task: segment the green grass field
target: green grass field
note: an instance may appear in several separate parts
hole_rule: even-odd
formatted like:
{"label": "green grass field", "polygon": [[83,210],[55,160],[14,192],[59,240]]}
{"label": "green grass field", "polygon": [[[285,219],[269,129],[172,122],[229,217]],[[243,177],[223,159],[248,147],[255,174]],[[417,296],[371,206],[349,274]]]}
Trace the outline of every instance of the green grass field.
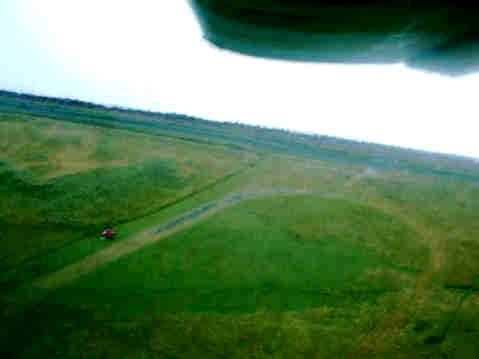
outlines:
{"label": "green grass field", "polygon": [[20,117],[1,121],[2,149],[0,156],[0,222],[2,226],[2,267],[7,269],[32,258],[38,257],[64,245],[96,235],[105,224],[116,225],[151,214],[184,197],[202,190],[215,182],[247,167],[254,156],[214,145],[200,145],[168,138],[155,138],[121,130],[98,128],[43,119],[27,119]]}
{"label": "green grass field", "polygon": [[[417,236],[404,225],[374,210],[337,200],[325,200],[313,197],[300,197],[249,201],[229,209],[182,233],[141,250],[83,278],[66,291],[78,290],[78,304],[87,302],[81,298],[84,289],[88,298],[91,287],[109,306],[116,302],[118,306],[111,309],[113,313],[139,310],[150,315],[177,312],[239,312],[304,310],[319,305],[327,304],[343,306],[356,298],[375,299],[376,294],[393,289],[394,283],[383,282],[388,288],[381,288],[381,278],[377,278],[378,289],[361,283],[366,270],[376,273],[384,270],[390,276],[397,270],[413,276],[421,272],[427,260],[427,250],[421,248]],[[124,307],[121,300],[128,292],[149,294],[158,300],[140,305]],[[399,246],[391,253],[392,242],[401,243],[404,250]],[[99,305],[95,299],[93,306]],[[385,243],[384,237],[391,243]]]}
{"label": "green grass field", "polygon": [[[255,358],[478,358],[479,350],[479,169],[472,159],[453,157],[237,125],[219,124],[179,116],[110,109],[85,104],[0,94],[0,259],[1,348],[6,358]],[[99,241],[99,231],[110,222],[120,234],[116,242]],[[248,193],[256,195],[233,205],[208,207],[209,203]],[[187,221],[179,220],[199,207],[210,214]],[[156,229],[168,222],[176,231],[159,235]],[[61,275],[61,283],[47,280]]]}

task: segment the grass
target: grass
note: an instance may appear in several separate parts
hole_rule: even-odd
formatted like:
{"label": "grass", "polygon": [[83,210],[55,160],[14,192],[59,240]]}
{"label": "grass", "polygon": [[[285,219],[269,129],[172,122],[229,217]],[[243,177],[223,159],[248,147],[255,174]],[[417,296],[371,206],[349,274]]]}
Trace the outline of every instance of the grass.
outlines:
{"label": "grass", "polygon": [[[102,108],[94,105],[0,94],[0,166],[1,308],[0,344],[5,357],[125,358],[246,358],[477,358],[479,268],[477,167],[472,160],[328,138],[229,124],[216,124],[179,115],[158,114]],[[30,285],[37,279],[112,246],[98,239],[98,232],[106,222],[113,222],[126,246],[142,232],[205,204],[241,192],[260,192],[280,189],[305,190],[315,194],[292,197],[275,196],[243,202],[168,238],[114,261],[56,290],[44,290]]]}
{"label": "grass", "polygon": [[412,212],[417,219],[421,226],[431,232],[438,243],[435,250],[441,252],[445,258],[440,275],[446,286],[456,286],[471,287],[478,276],[479,270],[479,244],[473,239],[479,231],[477,206],[479,193],[476,185],[446,180],[417,178],[414,182],[387,181],[375,179],[368,179],[369,185],[383,202],[387,201],[400,210],[395,214],[410,217]]}
{"label": "grass", "polygon": [[[67,291],[69,297],[76,291],[74,302],[86,304],[83,295],[90,296],[89,291],[95,293],[93,303],[97,307],[106,302],[113,313],[138,310],[145,311],[150,315],[173,312],[253,312],[258,310],[271,311],[297,311],[324,305],[340,306],[376,295],[393,289],[385,282],[386,287],[373,288],[369,285],[361,289],[360,278],[366,269],[372,270],[385,267],[393,271],[410,264],[405,270],[411,275],[420,272],[427,258],[427,251],[420,247],[410,251],[389,252],[391,245],[380,240],[386,237],[393,241],[415,245],[419,242],[407,227],[380,213],[338,200],[326,200],[300,197],[248,202],[227,210],[177,236],[141,250],[83,278]],[[136,300],[142,302],[146,296],[148,303],[125,306],[116,298],[123,298],[126,294],[139,293],[130,299],[130,303]],[[314,226],[305,226],[312,218],[318,218]],[[345,218],[345,223],[334,223],[333,218]],[[147,310],[152,305],[152,314]],[[413,257],[416,263],[409,263]]]}
{"label": "grass", "polygon": [[[54,324],[38,332],[33,328],[32,341],[23,357],[53,354],[75,358],[81,346],[90,358],[122,354],[131,356],[188,357],[203,358],[227,356],[288,357],[322,356],[341,357],[357,352],[363,337],[380,326],[383,320],[400,309],[400,298],[413,290],[414,281],[427,268],[428,253],[418,235],[403,223],[379,211],[344,200],[305,196],[296,198],[280,198],[250,201],[229,209],[202,223],[169,239],[139,251],[85,277],[69,286],[47,295],[39,307],[25,314],[25,319],[38,323],[47,316],[60,318]],[[451,352],[450,345],[462,340],[461,331],[466,327],[474,332],[475,324],[460,314],[451,328],[451,321],[463,295],[437,288],[429,291],[421,308],[416,307],[406,327],[394,333],[394,338],[403,341],[402,353],[432,355]],[[409,252],[398,250],[390,256],[391,240],[412,246]],[[440,346],[425,343],[441,335],[449,327],[450,334]],[[415,260],[415,268],[405,266],[412,256]],[[463,311],[475,310],[475,306],[468,304]],[[381,238],[391,238],[390,242],[383,242]],[[366,236],[364,241],[358,233]]]}
{"label": "grass", "polygon": [[71,243],[95,236],[107,224],[116,225],[149,215],[184,197],[197,192],[245,167],[252,157],[218,145],[201,145],[167,138],[163,140],[140,134],[130,134],[120,130],[97,129],[86,126],[43,119],[27,119],[19,117],[0,121],[1,134],[0,177],[0,217],[2,241],[2,269],[7,270],[19,265],[23,268],[1,275],[2,282],[13,280],[12,273],[27,278],[24,272],[39,274],[52,267],[46,259],[49,253]]}
{"label": "grass", "polygon": [[[85,310],[96,319],[73,324],[74,329],[101,321],[106,331],[112,331],[112,323],[141,322],[141,327],[132,327],[133,336],[139,335],[138,330],[146,330],[143,334],[149,338],[162,326],[173,326],[176,334],[167,336],[176,338],[167,345],[172,347],[178,344],[181,327],[199,316],[203,325],[236,327],[236,341],[245,335],[244,344],[245,348],[260,340],[259,334],[269,329],[272,343],[267,344],[262,340],[265,352],[276,351],[274,341],[275,333],[284,330],[283,336],[299,331],[280,318],[285,316],[298,317],[296,325],[303,322],[307,329],[331,337],[354,331],[348,320],[371,320],[370,316],[358,317],[360,312],[369,311],[389,294],[410,287],[411,279],[404,279],[402,286],[377,277],[375,287],[364,281],[367,271],[385,269],[394,272],[402,271],[400,256],[393,263],[384,252],[379,241],[364,241],[355,234],[367,228],[367,237],[393,237],[397,241],[409,241],[416,244],[415,235],[405,226],[382,214],[342,200],[313,197],[300,197],[250,201],[227,210],[200,224],[169,239],[139,251],[85,277],[77,282],[46,297],[43,303],[60,308],[75,316]],[[59,330],[51,327],[31,347],[45,355],[52,344],[46,338],[61,337],[60,342],[69,342]],[[232,337],[217,334],[213,337],[204,336],[204,340],[215,341],[214,350],[218,350],[218,340],[230,345]],[[312,216],[320,218],[313,227],[303,225]],[[320,329],[311,323],[307,313],[315,313]],[[84,341],[103,340],[88,332]],[[347,222],[342,225],[334,223],[331,219],[340,217]],[[415,277],[417,270],[407,270],[406,276]],[[152,317],[155,324],[144,326]],[[425,260],[418,258],[418,269]],[[62,311],[59,315],[63,318],[67,315]],[[278,320],[284,328],[278,328]]]}
{"label": "grass", "polygon": [[229,148],[244,151],[255,151],[307,158],[314,160],[320,159],[336,164],[372,166],[389,170],[404,170],[423,175],[434,175],[467,181],[479,181],[479,170],[473,160],[457,156],[442,155],[368,143],[350,141],[338,138],[317,135],[313,136],[281,130],[235,124],[213,122],[176,114],[154,113],[131,110],[113,109],[85,103],[72,104],[74,100],[63,100],[0,92],[0,124],[3,118],[13,118],[18,120],[18,115],[36,118],[46,117],[63,122],[94,126],[97,130],[121,128],[127,129],[129,133],[145,133],[149,136],[174,139],[181,138],[189,143],[204,144],[223,144]]}

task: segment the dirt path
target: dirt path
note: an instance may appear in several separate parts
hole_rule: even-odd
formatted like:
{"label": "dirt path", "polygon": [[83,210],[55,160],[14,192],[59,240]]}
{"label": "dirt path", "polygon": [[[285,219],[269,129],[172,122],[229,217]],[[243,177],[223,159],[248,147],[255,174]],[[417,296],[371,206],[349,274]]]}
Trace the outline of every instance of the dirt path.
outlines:
{"label": "dirt path", "polygon": [[[350,356],[352,358],[380,358],[392,347],[396,345],[393,341],[397,339],[397,333],[407,325],[412,315],[423,306],[429,293],[431,286],[444,269],[446,264],[445,255],[445,251],[441,235],[417,218],[409,216],[407,212],[403,212],[392,203],[390,203],[383,198],[376,198],[373,196],[368,199],[367,205],[380,211],[394,216],[409,227],[418,233],[422,238],[425,244],[429,249],[429,262],[423,273],[418,277],[412,290],[404,293],[398,300],[398,305],[396,310],[392,313],[384,317],[377,327],[363,337],[360,341],[356,349]],[[350,189],[360,181],[363,177],[374,177],[379,175],[375,169],[371,168],[367,168],[366,170],[353,176],[345,185],[345,189]]]}
{"label": "dirt path", "polygon": [[[289,189],[266,190],[257,192],[242,192],[230,195],[220,200],[210,202],[194,209],[184,214],[153,228],[144,231],[130,239],[114,243],[110,246],[84,259],[65,267],[60,270],[46,275],[36,280],[32,284],[33,286],[45,289],[52,289],[57,288],[72,282],[80,277],[93,271],[100,267],[142,248],[172,235],[195,224],[212,216],[217,213],[242,201],[251,199],[285,195],[292,196],[296,195],[313,194],[328,196],[334,195],[334,193],[320,193],[316,191],[310,191],[302,189]],[[352,177],[344,186],[345,188],[353,186],[356,182],[360,181],[363,177],[373,175],[372,171],[368,168]]]}
{"label": "dirt path", "polygon": [[[322,193],[315,191],[292,189],[279,189],[259,192],[244,192],[230,195],[223,199],[207,203],[173,219],[141,233],[130,239],[115,243],[109,247],[82,260],[39,279],[34,282],[33,286],[48,289],[53,289],[70,283],[82,276],[122,257],[153,243],[163,239],[206,219],[223,210],[245,200],[283,195],[291,196],[309,194],[327,197],[334,197],[339,193]],[[384,318],[374,330],[362,338],[356,351],[350,354],[352,358],[362,358],[380,356],[382,351],[390,344],[395,332],[406,325],[410,315],[424,299],[431,284],[444,267],[444,249],[439,235],[427,226],[399,211],[394,205],[385,203],[384,200],[371,201],[368,205],[396,216],[411,228],[417,231],[428,245],[431,254],[428,267],[417,280],[412,292],[406,293],[399,300],[398,310]],[[354,176],[342,186],[344,190],[350,190],[363,178],[378,175],[374,169],[368,168]]]}
{"label": "dirt path", "polygon": [[383,319],[376,328],[364,337],[360,342],[356,351],[351,354],[351,358],[366,358],[381,357],[382,353],[392,346],[391,340],[395,339],[398,331],[405,327],[414,312],[424,304],[428,291],[435,279],[439,276],[445,265],[445,260],[443,244],[441,240],[441,236],[430,227],[418,220],[398,211],[394,206],[378,200],[367,204],[370,206],[393,215],[398,218],[409,227],[420,234],[428,248],[430,253],[428,266],[416,281],[414,287],[411,292],[405,293],[399,300],[397,310]]}
{"label": "dirt path", "polygon": [[279,189],[275,190],[258,192],[248,192],[233,194],[221,200],[211,202],[196,208],[182,215],[151,229],[145,231],[127,240],[117,242],[106,248],[80,261],[67,266],[60,270],[40,278],[33,282],[33,286],[45,289],[53,289],[70,283],[82,276],[91,272],[104,265],[153,243],[163,239],[210,217],[216,213],[243,201],[251,199],[283,195],[293,196],[295,195],[314,194],[310,191],[293,189]]}

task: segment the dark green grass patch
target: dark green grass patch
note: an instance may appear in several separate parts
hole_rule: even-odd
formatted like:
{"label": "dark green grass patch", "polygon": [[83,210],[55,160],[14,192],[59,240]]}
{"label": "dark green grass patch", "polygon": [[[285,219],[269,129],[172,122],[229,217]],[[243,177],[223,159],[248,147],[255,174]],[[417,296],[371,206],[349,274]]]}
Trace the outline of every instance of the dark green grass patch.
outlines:
{"label": "dark green grass patch", "polygon": [[[170,197],[170,191],[177,191],[186,185],[186,181],[177,176],[174,164],[159,159],[148,163],[127,167],[123,167],[112,169],[99,169],[83,174],[66,176],[54,181],[51,186],[47,186],[43,194],[46,197],[52,196],[53,198],[48,207],[43,210],[41,214],[42,218],[49,218],[52,214],[56,217],[60,211],[64,218],[73,222],[84,223],[113,221],[118,222],[141,215],[146,211],[153,209],[161,203],[165,203],[165,198]],[[148,206],[143,205],[146,201]]]}
{"label": "dark green grass patch", "polygon": [[[143,321],[117,321],[103,320],[97,317],[97,312],[60,305],[54,305],[44,302],[42,306],[28,311],[5,336],[10,340],[4,342],[3,350],[12,357],[19,358],[59,357],[66,358],[207,358],[300,358],[309,357],[319,352],[330,357],[340,357],[352,351],[358,340],[357,332],[351,322],[363,318],[357,305],[348,312],[337,309],[314,310],[303,313],[274,313],[266,312],[238,315],[224,315],[208,314],[196,316],[181,314],[162,316]],[[23,329],[24,323],[29,321],[33,324]]]}
{"label": "dark green grass patch", "polygon": [[[61,356],[65,358],[90,357],[107,358],[120,356],[173,358],[258,357],[309,357],[317,353],[332,357],[344,357],[355,349],[361,334],[375,328],[391,308],[387,301],[400,294],[396,284],[384,282],[379,285],[365,282],[363,276],[370,270],[390,269],[400,274],[398,264],[391,261],[384,251],[393,240],[417,242],[417,236],[402,224],[382,214],[346,201],[305,196],[296,198],[280,198],[248,201],[227,210],[192,228],[104,267],[69,286],[46,295],[36,307],[9,317],[4,323],[10,328],[4,348],[17,357]],[[353,233],[362,231],[368,236],[362,239]],[[381,238],[391,238],[381,245]]]}
{"label": "dark green grass patch", "polygon": [[[176,191],[186,186],[186,181],[177,176],[173,164],[159,160],[155,160],[148,163],[133,166],[108,169],[99,169],[88,172],[65,176],[51,180],[43,184],[35,184],[29,181],[29,173],[19,173],[4,166],[0,174],[0,187],[4,196],[1,207],[3,217],[15,223],[29,222],[38,223],[64,223],[82,225],[103,224],[110,221],[116,222],[138,216],[152,208],[160,202],[164,203],[171,191]],[[146,200],[147,206],[142,203],[137,203],[139,198]],[[32,221],[25,221],[25,217]]]}
{"label": "dark green grass patch", "polygon": [[398,289],[384,280],[381,285],[370,286],[360,279],[366,271],[386,268],[397,271],[401,268],[401,254],[396,261],[385,253],[392,241],[417,243],[416,264],[424,263],[427,252],[421,248],[416,235],[403,225],[380,213],[340,200],[327,200],[316,197],[300,197],[250,201],[229,209],[173,237],[141,250],[81,279],[73,285],[57,292],[51,301],[74,303],[78,305],[93,305],[109,315],[143,316],[172,312],[243,312],[303,310],[326,305],[341,307],[365,301],[374,302],[378,296]]}
{"label": "dark green grass patch", "polygon": [[174,164],[160,160],[155,160],[144,164],[110,169],[100,169],[82,173],[60,177],[41,184],[34,184],[29,173],[15,171],[4,162],[0,168],[0,215],[2,226],[1,230],[3,265],[5,266],[17,264],[28,258],[73,240],[95,233],[108,223],[115,224],[150,213],[174,198],[185,188],[190,179],[178,177]]}

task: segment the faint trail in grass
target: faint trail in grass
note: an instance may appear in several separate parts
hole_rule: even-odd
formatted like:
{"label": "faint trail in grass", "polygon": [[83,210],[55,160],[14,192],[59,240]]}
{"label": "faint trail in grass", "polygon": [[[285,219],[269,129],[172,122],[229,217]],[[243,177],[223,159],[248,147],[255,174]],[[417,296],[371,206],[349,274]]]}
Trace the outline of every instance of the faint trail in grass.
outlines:
{"label": "faint trail in grass", "polygon": [[258,192],[246,192],[233,194],[221,200],[211,202],[201,206],[159,226],[145,231],[130,239],[114,243],[109,247],[82,260],[65,267],[58,271],[41,278],[33,282],[33,286],[45,289],[51,289],[59,287],[69,283],[82,276],[89,273],[106,264],[114,261],[120,258],[144,247],[174,234],[212,216],[217,213],[242,201],[258,198],[283,195],[296,195],[315,194],[307,190],[287,189],[274,190]]}
{"label": "faint trail in grass", "polygon": [[[113,223],[115,225],[120,225],[132,222],[152,215],[152,214],[160,212],[187,200],[210,190],[240,175],[250,168],[256,166],[261,159],[257,159],[257,160],[246,166],[215,180],[199,189],[186,194],[169,202],[166,203],[153,211],[137,217],[132,217],[127,220]],[[85,239],[85,237],[93,236],[98,231],[94,230],[95,231],[89,231],[78,236],[74,239],[68,241],[54,248],[49,249],[27,258],[12,266],[6,266],[1,268],[4,276],[13,271],[26,265],[27,264],[46,257],[75,244]],[[8,258],[8,255],[0,259],[1,260]],[[2,283],[0,278],[0,285],[6,283]]]}
{"label": "faint trail in grass", "polygon": [[[303,189],[299,189],[283,188],[285,189],[263,190],[264,191],[234,193],[220,200],[207,203],[156,227],[147,230],[130,239],[115,243],[111,246],[80,261],[67,266],[56,272],[49,274],[34,281],[32,286],[47,289],[51,289],[56,288],[71,282],[84,275],[93,271],[99,267],[116,260],[123,256],[127,255],[148,245],[172,235],[197,223],[215,214],[220,211],[246,200],[273,196],[290,195],[320,195],[325,197],[334,195],[336,193],[322,193],[318,191],[311,191]],[[351,187],[362,178],[373,174],[367,169],[362,172],[352,177],[344,187]]]}
{"label": "faint trail in grass", "polygon": [[429,248],[430,254],[428,266],[423,273],[416,281],[412,293],[407,293],[399,298],[398,309],[390,315],[386,317],[368,334],[361,340],[356,351],[351,354],[351,358],[364,358],[375,357],[381,354],[381,350],[391,343],[391,338],[393,338],[393,332],[406,327],[411,317],[424,300],[431,285],[439,276],[445,265],[445,255],[443,245],[440,234],[435,232],[434,229],[426,225],[416,218],[413,218],[402,212],[391,203],[389,203],[383,199],[374,199],[374,201],[370,201],[368,205],[399,218],[404,223],[421,235],[425,243]]}

